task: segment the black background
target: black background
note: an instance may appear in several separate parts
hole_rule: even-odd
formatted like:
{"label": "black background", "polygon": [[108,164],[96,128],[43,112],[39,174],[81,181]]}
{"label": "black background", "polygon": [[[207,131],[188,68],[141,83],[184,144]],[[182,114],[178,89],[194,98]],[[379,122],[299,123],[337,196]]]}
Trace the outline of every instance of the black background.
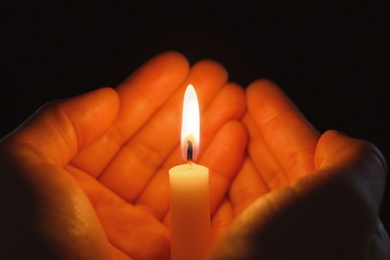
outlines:
{"label": "black background", "polygon": [[[205,58],[212,58],[224,64],[230,75],[230,80],[245,85],[258,77],[267,77],[278,83],[313,124],[322,132],[328,129],[337,129],[351,136],[369,140],[379,147],[389,163],[390,148],[389,107],[390,66],[389,15],[384,3],[373,1],[225,1],[128,1],[124,0],[100,1],[25,1],[2,2],[1,54],[2,72],[0,99],[0,136],[6,135],[43,104],[54,99],[69,97],[103,86],[116,86],[141,64],[156,54],[168,50],[182,51],[192,62]],[[382,208],[381,216],[388,230],[390,229],[389,215],[390,191],[386,192]]]}

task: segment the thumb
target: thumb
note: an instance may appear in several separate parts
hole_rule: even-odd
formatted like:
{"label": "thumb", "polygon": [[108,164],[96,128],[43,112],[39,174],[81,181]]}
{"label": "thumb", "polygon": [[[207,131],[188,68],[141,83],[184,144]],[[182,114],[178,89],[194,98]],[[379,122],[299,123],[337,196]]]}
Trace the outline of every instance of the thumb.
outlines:
{"label": "thumb", "polygon": [[373,144],[367,141],[358,139],[351,138],[339,132],[333,130],[329,130],[322,135],[318,143],[315,154],[315,170],[331,169],[340,170],[350,173],[345,176],[360,189],[370,201],[374,207],[374,211],[378,212],[384,194],[387,166],[384,157],[378,148]]}
{"label": "thumb", "polygon": [[116,91],[110,88],[102,88],[73,98],[52,102],[47,104],[42,107],[22,125],[12,133],[0,141],[3,151],[7,154],[11,153],[15,159],[15,157],[23,160],[26,164],[49,163],[59,166],[65,166],[76,153],[76,152],[90,144],[106,131],[108,127],[112,124],[118,112],[119,106],[119,100]]}
{"label": "thumb", "polygon": [[347,137],[333,131],[327,131],[320,139],[316,149],[315,158],[316,171],[312,174],[299,180],[291,185],[268,193],[256,201],[236,219],[209,254],[209,260],[225,259],[364,259],[387,259],[389,240],[383,229],[379,229],[377,213],[383,193],[384,179],[386,168],[382,155],[376,147],[368,142]]}
{"label": "thumb", "polygon": [[103,88],[77,97],[51,103],[44,106],[15,131],[0,141],[0,178],[6,185],[0,191],[0,203],[5,213],[0,215],[0,223],[2,223],[2,237],[7,238],[0,246],[0,259],[14,259],[88,259],[111,259],[103,249],[107,247],[108,242],[90,203],[78,184],[65,170],[60,167],[66,164],[78,150],[88,145],[101,135],[113,122],[117,113],[119,104],[116,92],[108,88]]}

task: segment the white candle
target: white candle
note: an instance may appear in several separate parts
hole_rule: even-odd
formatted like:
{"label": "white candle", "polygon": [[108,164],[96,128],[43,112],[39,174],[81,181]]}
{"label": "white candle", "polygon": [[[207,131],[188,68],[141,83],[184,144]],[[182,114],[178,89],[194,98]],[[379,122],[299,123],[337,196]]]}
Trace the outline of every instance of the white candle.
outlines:
{"label": "white candle", "polygon": [[198,165],[193,162],[198,153],[199,141],[199,107],[196,93],[192,85],[188,85],[184,98],[182,128],[181,144],[183,157],[187,162],[187,164],[178,165],[169,170],[171,205],[170,203],[171,215],[171,260],[198,260],[203,259],[209,249],[211,233],[210,218],[209,193],[209,169],[203,166]]}

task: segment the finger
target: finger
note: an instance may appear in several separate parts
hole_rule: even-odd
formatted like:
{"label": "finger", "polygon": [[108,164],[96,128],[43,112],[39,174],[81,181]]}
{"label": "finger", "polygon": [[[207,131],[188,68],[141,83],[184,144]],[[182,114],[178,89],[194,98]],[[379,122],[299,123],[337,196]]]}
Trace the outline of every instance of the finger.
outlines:
{"label": "finger", "polygon": [[99,180],[129,202],[133,202],[137,198],[158,169],[164,162],[176,145],[180,137],[179,130],[180,132],[181,109],[184,95],[184,91],[190,81],[197,90],[199,100],[201,100],[200,105],[203,110],[212,100],[220,88],[226,83],[227,77],[225,70],[220,64],[210,61],[202,61],[193,66],[185,83],[169,100],[165,105],[161,107],[137,133],[124,145],[104,172],[99,176]]}
{"label": "finger", "polygon": [[203,155],[200,159],[199,163],[208,167],[210,172],[209,182],[210,188],[210,206],[211,214],[213,215],[220,204],[232,180],[240,167],[243,160],[245,148],[247,143],[247,134],[243,125],[239,122],[235,121],[231,121],[222,127],[216,136],[212,141]]}
{"label": "finger", "polygon": [[314,166],[313,162],[315,149],[319,136],[318,132],[313,128],[283,92],[275,85],[271,82],[266,80],[258,80],[251,84],[247,90],[247,95],[248,109],[254,120],[270,151],[279,162],[281,167],[285,170],[291,180],[293,180],[306,175],[314,170]]}
{"label": "finger", "polygon": [[201,152],[206,150],[207,146],[214,137],[219,128],[223,125],[222,124],[230,120],[238,120],[242,118],[246,109],[245,93],[242,87],[234,83],[227,83],[220,91],[213,101],[202,116],[201,119],[201,146],[198,146]]}
{"label": "finger", "polygon": [[124,82],[117,88],[120,101],[120,109],[118,117],[113,126],[108,130],[106,134],[88,148],[79,153],[77,157],[73,159],[72,165],[96,177],[100,174],[120,148],[134,133],[138,131],[161,106],[169,99],[172,94],[182,83],[188,74],[189,66],[187,60],[181,54],[174,52],[167,52],[155,57],[142,66]]}
{"label": "finger", "polygon": [[212,219],[211,225],[212,235],[211,233],[212,240],[211,245],[215,244],[218,239],[223,236],[224,233],[233,221],[234,219],[234,214],[233,207],[230,201],[226,198],[222,201],[222,202],[220,206]]}
{"label": "finger", "polygon": [[344,174],[345,178],[350,179],[350,182],[363,192],[364,191],[369,205],[373,206],[373,211],[378,212],[384,192],[385,186],[385,180],[387,172],[387,167],[386,162],[382,154],[376,146],[369,142],[362,140],[351,138],[339,133],[339,132],[330,130],[324,133],[319,140],[315,156],[315,165],[318,170],[332,168],[344,169],[349,174]]}
{"label": "finger", "polygon": [[[202,124],[201,123],[202,134],[201,139],[202,145],[200,146],[201,154],[207,149],[209,144],[222,126],[228,121],[232,120],[236,120],[240,118],[245,107],[245,101],[243,89],[235,84],[227,83],[220,91],[212,102],[201,116]],[[169,188],[168,169],[174,165],[185,163],[184,162],[180,155],[179,138],[176,137],[173,156],[171,154],[167,162],[164,163],[164,167],[160,168],[150,181],[137,200],[136,205],[142,205],[150,209],[157,218],[162,219],[167,213],[169,206]]]}
{"label": "finger", "polygon": [[239,172],[233,181],[229,190],[229,196],[234,210],[233,212],[234,216],[238,216],[250,205],[256,200],[265,194],[269,192],[269,188],[266,185],[264,181],[258,173],[256,169],[251,160],[248,157],[243,163]]}
{"label": "finger", "polygon": [[44,106],[16,131],[7,138],[12,150],[21,156],[25,157],[23,161],[33,163],[41,163],[48,162],[59,166],[63,166],[69,162],[77,152],[90,144],[102,135],[113,122],[117,114],[119,105],[117,93],[113,89],[107,88],[102,88],[77,97],[51,103]]}
{"label": "finger", "polygon": [[[286,173],[272,153],[269,149],[266,143],[251,114],[247,113],[243,119],[243,122],[247,128],[249,133],[250,139],[247,149],[250,157],[250,163],[253,164],[254,169],[259,178],[263,181],[269,191],[274,190],[283,186],[289,184],[289,179]],[[243,183],[243,189],[247,183]],[[259,189],[263,190],[263,187],[259,187]]]}
{"label": "finger", "polygon": [[189,72],[189,65],[185,57],[178,53],[174,52],[167,52],[157,56],[148,62],[139,69],[117,88],[121,104],[121,108],[116,125],[117,129],[120,133],[122,138],[122,142],[124,142],[144,125],[150,118],[171,96],[182,84]]}

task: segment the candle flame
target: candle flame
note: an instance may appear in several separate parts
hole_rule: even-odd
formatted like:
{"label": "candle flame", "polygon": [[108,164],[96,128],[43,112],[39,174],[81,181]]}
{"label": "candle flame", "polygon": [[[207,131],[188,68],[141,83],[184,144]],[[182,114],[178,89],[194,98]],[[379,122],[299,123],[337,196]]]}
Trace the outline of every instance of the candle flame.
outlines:
{"label": "candle flame", "polygon": [[[183,109],[182,123],[181,140],[181,145],[182,155],[184,160],[195,160],[198,154],[199,149],[200,129],[200,117],[199,106],[198,102],[197,95],[193,86],[190,83],[187,88],[184,96]],[[191,152],[192,158],[188,158],[188,154],[190,154]],[[193,149],[190,152],[189,149]]]}

